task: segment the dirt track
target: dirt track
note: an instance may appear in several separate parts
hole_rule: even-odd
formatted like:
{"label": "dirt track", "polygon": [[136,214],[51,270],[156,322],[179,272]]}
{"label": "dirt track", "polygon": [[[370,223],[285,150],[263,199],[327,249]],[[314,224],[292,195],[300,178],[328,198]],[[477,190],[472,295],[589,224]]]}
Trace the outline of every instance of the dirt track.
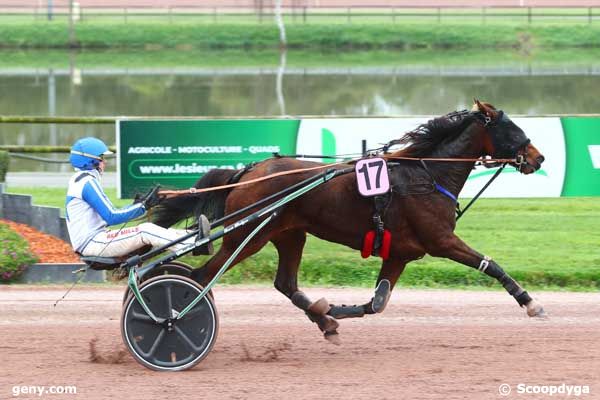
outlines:
{"label": "dirt track", "polygon": [[[122,288],[79,288],[54,309],[53,302],[64,293],[64,288],[26,287],[0,287],[0,398],[163,399],[266,399],[271,398],[294,399],[499,399],[498,388],[501,383],[511,384],[513,392],[508,398],[540,399],[565,397],[559,396],[515,394],[516,384],[541,385],[589,385],[591,393],[577,398],[600,399],[600,294],[562,293],[540,293],[536,296],[545,306],[550,318],[546,321],[529,319],[509,296],[501,292],[480,292],[396,290],[383,315],[340,321],[341,346],[335,346],[323,340],[316,327],[273,288],[216,288],[215,296],[220,315],[220,333],[213,352],[193,370],[176,373],[157,373],[141,367],[127,353],[119,364],[90,362],[90,341],[96,337],[99,356],[110,358],[123,349],[119,328]],[[314,299],[324,296],[334,303],[361,303],[372,297],[369,289],[306,289]],[[77,395],[12,396],[12,386],[76,385]]]}

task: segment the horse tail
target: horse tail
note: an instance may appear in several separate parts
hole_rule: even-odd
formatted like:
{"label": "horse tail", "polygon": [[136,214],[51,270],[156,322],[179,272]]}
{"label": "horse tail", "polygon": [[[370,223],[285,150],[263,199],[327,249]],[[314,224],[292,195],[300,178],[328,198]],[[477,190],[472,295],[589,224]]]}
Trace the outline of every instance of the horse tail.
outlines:
{"label": "horse tail", "polygon": [[[164,200],[152,210],[152,214],[151,221],[158,225],[165,227],[171,226],[184,219],[202,214],[206,215],[211,222],[224,216],[225,206],[226,199],[231,189],[219,190],[201,193],[193,193],[181,195]],[[194,185],[195,188],[200,189],[224,185],[238,182],[244,170],[216,169],[212,169],[197,181]]]}

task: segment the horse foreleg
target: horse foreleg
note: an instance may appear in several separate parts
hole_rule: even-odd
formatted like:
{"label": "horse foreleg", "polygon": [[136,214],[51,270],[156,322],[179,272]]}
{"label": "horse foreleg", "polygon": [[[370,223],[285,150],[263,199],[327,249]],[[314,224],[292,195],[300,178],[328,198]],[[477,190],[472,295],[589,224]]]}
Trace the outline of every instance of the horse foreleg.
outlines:
{"label": "horse foreleg", "polygon": [[505,289],[517,302],[521,307],[525,306],[529,317],[545,317],[546,315],[541,304],[532,299],[526,291],[508,274],[494,261],[489,257],[483,255],[472,249],[456,236],[452,237],[439,249],[429,253],[434,256],[440,256],[451,259],[462,264],[472,267],[499,281]]}
{"label": "horse foreleg", "polygon": [[379,274],[373,298],[369,302],[362,305],[355,305],[351,306],[345,305],[338,306],[332,305],[328,314],[337,319],[362,317],[366,314],[373,314],[383,312],[390,298],[392,290],[405,267],[406,261],[394,259],[388,259],[382,263],[382,267]]}
{"label": "horse foreleg", "polygon": [[297,281],[297,277],[303,249],[306,238],[305,232],[300,230],[284,231],[272,239],[279,255],[278,269],[274,283],[275,288],[289,298],[294,305],[304,311],[312,322],[316,323],[327,339],[338,344],[337,329],[339,325],[336,320],[327,314],[330,308],[328,301],[323,298],[313,303],[304,292],[298,290]]}

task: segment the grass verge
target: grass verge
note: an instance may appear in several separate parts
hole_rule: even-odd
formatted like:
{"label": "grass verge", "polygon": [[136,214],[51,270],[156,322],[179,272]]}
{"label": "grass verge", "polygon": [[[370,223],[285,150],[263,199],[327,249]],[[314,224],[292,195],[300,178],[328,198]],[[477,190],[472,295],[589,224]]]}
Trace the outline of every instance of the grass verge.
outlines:
{"label": "grass verge", "polygon": [[[315,23],[307,24],[291,24],[286,27],[289,48],[332,48],[363,49],[386,48],[435,48],[439,49],[458,48],[530,48],[600,47],[600,43],[597,39],[600,33],[600,27],[592,24],[518,24],[514,25],[490,24],[480,27],[469,24],[399,24],[357,23],[348,24]],[[279,34],[275,24],[244,24],[214,23],[210,24],[186,23],[171,24],[166,22],[88,22],[76,25],[74,42],[69,42],[68,23],[61,21],[48,22],[13,22],[0,25],[0,47],[13,48],[129,48],[134,49],[155,48],[178,48],[182,50],[197,48],[225,49],[274,48],[279,48]]]}
{"label": "grass verge", "polygon": [[[298,49],[288,51],[286,55],[286,68],[300,68],[323,67],[334,68],[395,67],[402,66],[406,67],[445,68],[451,67],[466,68],[486,67],[497,68],[505,66],[534,67],[579,66],[583,68],[595,65],[600,58],[600,48],[594,49],[569,48],[550,51],[537,50],[529,52],[522,52],[511,49],[502,50],[490,49],[466,49],[437,51],[429,49],[421,49],[408,51],[383,49],[375,50],[340,51],[336,52]],[[78,68],[89,70],[107,68],[155,69],[166,68],[174,69],[183,68],[232,68],[230,67],[278,68],[280,63],[280,55],[278,50],[260,49],[191,50],[183,52],[176,49],[164,49],[155,51],[118,49],[114,50],[76,50],[70,51],[54,49],[55,50],[0,50],[0,69],[20,69],[24,68],[55,69],[67,69],[74,65]]]}

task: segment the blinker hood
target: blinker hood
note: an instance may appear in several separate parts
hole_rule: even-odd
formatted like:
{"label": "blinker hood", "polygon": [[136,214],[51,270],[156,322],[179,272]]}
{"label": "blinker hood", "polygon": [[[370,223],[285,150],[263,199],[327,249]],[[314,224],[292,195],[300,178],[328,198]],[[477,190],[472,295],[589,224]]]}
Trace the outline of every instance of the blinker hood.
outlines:
{"label": "blinker hood", "polygon": [[487,117],[481,114],[485,119],[485,125],[491,137],[495,149],[495,153],[493,156],[496,158],[515,158],[520,150],[530,143],[530,139],[528,139],[522,130],[515,124],[509,118],[502,110],[498,110],[498,114],[496,118],[491,120]]}

